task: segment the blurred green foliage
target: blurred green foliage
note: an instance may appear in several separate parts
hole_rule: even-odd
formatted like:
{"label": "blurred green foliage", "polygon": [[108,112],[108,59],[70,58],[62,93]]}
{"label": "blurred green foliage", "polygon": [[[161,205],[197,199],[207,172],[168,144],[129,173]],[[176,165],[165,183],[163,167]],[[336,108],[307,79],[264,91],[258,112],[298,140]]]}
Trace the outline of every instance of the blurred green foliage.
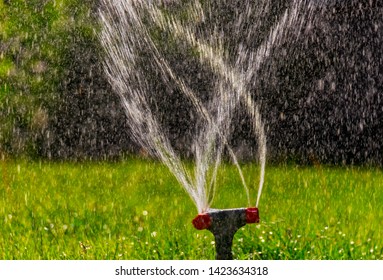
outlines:
{"label": "blurred green foliage", "polygon": [[50,137],[48,126],[49,122],[59,105],[63,97],[59,89],[62,82],[68,74],[68,56],[78,38],[88,39],[93,37],[93,31],[91,11],[91,5],[92,1],[64,0],[49,1],[45,0],[12,0],[8,1],[2,0],[0,4],[0,137],[0,154],[39,156],[41,143]]}

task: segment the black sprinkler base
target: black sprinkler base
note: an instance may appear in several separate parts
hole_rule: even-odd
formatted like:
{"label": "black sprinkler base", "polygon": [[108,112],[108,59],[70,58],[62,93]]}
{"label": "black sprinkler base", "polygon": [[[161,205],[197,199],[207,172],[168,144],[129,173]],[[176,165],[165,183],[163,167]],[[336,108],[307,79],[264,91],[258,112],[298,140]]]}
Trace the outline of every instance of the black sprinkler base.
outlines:
{"label": "black sprinkler base", "polygon": [[259,223],[259,215],[258,208],[235,208],[233,209],[211,209],[207,212],[198,215],[193,221],[194,227],[199,230],[206,229],[213,233],[215,238],[216,258],[218,260],[232,260],[233,258],[231,249],[232,247],[233,238],[238,229],[244,226],[248,223]]}

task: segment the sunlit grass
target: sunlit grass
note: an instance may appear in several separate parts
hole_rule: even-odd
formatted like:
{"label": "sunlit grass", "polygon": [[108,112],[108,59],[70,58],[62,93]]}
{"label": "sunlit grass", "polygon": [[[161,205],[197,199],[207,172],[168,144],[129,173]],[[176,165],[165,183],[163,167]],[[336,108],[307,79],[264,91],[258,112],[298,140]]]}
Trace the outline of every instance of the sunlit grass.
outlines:
{"label": "sunlit grass", "polygon": [[[158,163],[144,160],[131,159],[120,163],[91,162],[87,163],[65,163],[10,161],[1,161],[0,202],[0,259],[214,259],[214,238],[208,231],[197,231],[190,224],[197,212],[189,197],[164,166]],[[264,191],[259,205],[261,220],[260,225],[247,225],[234,236],[233,254],[236,259],[383,259],[383,172],[374,168],[347,168],[279,166],[267,168]],[[220,171],[218,190],[213,207],[247,207],[247,198],[233,166],[225,165]],[[252,200],[256,195],[256,167],[247,164],[244,168],[250,187]]]}

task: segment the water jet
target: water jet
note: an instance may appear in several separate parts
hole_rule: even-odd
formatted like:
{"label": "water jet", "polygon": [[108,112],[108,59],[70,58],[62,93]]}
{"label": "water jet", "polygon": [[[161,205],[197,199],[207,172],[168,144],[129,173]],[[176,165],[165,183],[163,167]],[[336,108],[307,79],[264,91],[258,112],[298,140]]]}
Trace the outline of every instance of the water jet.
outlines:
{"label": "water jet", "polygon": [[[193,221],[195,228],[201,230],[206,229],[213,233],[216,245],[217,259],[232,259],[231,249],[234,233],[246,224],[259,222],[258,207],[264,181],[266,158],[266,134],[260,108],[257,84],[261,76],[267,78],[272,74],[268,67],[263,68],[278,48],[285,48],[286,44],[301,34],[310,21],[313,9],[311,2],[296,0],[286,7],[265,36],[259,36],[264,30],[262,13],[272,13],[270,0],[263,0],[259,3],[247,0],[235,9],[230,1],[188,1],[187,5],[178,1],[173,2],[175,7],[171,8],[161,4],[162,1],[126,0],[101,0],[100,14],[102,29],[100,39],[105,51],[105,72],[115,92],[119,95],[132,131],[132,137],[154,157],[162,161],[169,169],[194,202],[199,213]],[[190,171],[175,148],[164,128],[158,113],[163,109],[167,115],[177,109],[171,101],[163,108],[157,104],[153,93],[156,88],[150,76],[159,78],[154,83],[164,85],[161,100],[176,89],[190,104],[190,126],[194,128],[190,134],[194,169]],[[230,143],[233,135],[232,122],[235,115],[244,110],[250,119],[250,127],[258,145],[257,162],[260,166],[258,192],[255,204],[250,199],[250,191],[238,159]],[[215,209],[210,208],[216,191],[218,171],[225,151],[236,168],[247,197],[247,205],[255,205],[254,208]],[[209,89],[201,92],[194,84],[201,73],[210,73],[206,78]],[[217,12],[224,6],[233,13],[233,22],[225,23]],[[247,32],[233,41],[231,37],[240,32]],[[178,57],[173,52],[183,57],[186,63],[179,63]],[[254,45],[254,38],[262,38],[259,44]],[[168,45],[164,46],[163,38],[169,38]],[[156,69],[155,73],[148,75],[148,69]],[[194,65],[198,71],[189,69],[188,65]],[[234,26],[238,32],[231,32]]]}

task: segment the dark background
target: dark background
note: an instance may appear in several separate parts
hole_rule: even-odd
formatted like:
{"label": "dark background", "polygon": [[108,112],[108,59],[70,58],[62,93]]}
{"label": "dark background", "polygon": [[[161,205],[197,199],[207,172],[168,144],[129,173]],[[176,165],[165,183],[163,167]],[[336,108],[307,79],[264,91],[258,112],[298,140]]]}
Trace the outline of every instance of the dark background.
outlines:
{"label": "dark background", "polygon": [[[333,164],[373,164],[382,165],[383,161],[383,81],[382,70],[383,14],[382,1],[353,1],[327,1],[315,18],[310,29],[295,42],[274,55],[269,63],[273,68],[273,75],[261,77],[256,84],[257,94],[255,98],[260,102],[267,133],[269,162],[282,162],[291,161],[304,164],[328,163]],[[127,154],[146,153],[131,140],[128,124],[118,98],[112,91],[102,71],[102,52],[96,36],[72,30],[61,54],[60,75],[54,84],[56,95],[55,102],[45,105],[49,117],[46,125],[36,132],[18,122],[13,123],[13,131],[8,137],[2,136],[0,150],[3,155],[56,159],[117,159]],[[190,139],[191,127],[187,101],[175,90],[169,99],[160,99],[162,111],[159,116],[170,139],[180,152],[186,156],[190,156]],[[255,157],[256,143],[250,131],[247,117],[239,111],[233,125],[232,145],[242,159],[251,160]],[[182,52],[173,51],[169,57],[176,69],[194,72],[194,87],[201,92],[209,92],[209,73],[199,73],[187,59],[182,60]],[[284,10],[289,1],[280,1],[267,16],[264,26],[265,34]],[[85,0],[84,5],[92,10],[88,18],[89,25],[94,24],[98,3]],[[217,11],[229,22],[238,6],[234,5]],[[154,82],[152,86],[159,93],[169,91],[163,84]],[[24,145],[12,145],[19,138],[34,132],[34,137],[27,137]],[[1,116],[8,121],[7,106],[2,98]],[[177,108],[171,115],[166,109],[168,102]],[[154,79],[158,73],[152,69],[147,69]],[[235,44],[236,36],[232,35],[231,43]],[[0,44],[6,51],[4,39]],[[13,82],[3,78],[8,84]]]}

